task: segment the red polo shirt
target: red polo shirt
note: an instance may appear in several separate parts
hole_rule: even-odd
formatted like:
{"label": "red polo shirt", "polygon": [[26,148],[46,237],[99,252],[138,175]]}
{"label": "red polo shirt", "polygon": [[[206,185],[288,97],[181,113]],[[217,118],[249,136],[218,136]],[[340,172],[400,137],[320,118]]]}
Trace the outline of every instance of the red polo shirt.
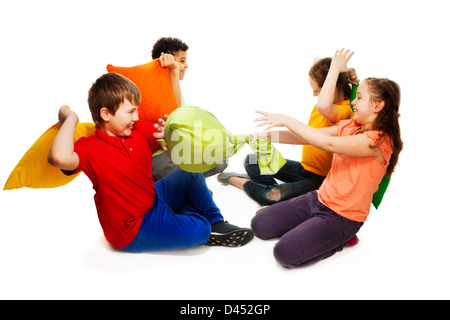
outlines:
{"label": "red polo shirt", "polygon": [[109,136],[97,128],[92,136],[81,138],[75,143],[74,151],[79,156],[80,162],[78,167],[74,173],[82,171],[87,175],[93,184],[93,188],[96,192],[94,198],[100,223],[107,241],[118,250],[124,248],[133,240],[137,233],[143,217],[151,208],[156,194],[152,172],[152,154],[161,148],[153,136],[156,131],[151,123],[139,121],[135,123],[131,136],[126,137],[119,137]]}

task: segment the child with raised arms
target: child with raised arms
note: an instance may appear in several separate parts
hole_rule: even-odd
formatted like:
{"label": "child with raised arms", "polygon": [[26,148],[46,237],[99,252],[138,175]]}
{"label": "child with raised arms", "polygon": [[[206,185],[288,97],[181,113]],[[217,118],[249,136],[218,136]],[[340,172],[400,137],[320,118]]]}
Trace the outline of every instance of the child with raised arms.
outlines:
{"label": "child with raised arms", "polygon": [[[309,144],[334,154],[330,171],[319,189],[298,197],[277,203],[261,210],[252,220],[251,226],[257,236],[263,239],[280,237],[274,248],[275,259],[285,268],[294,268],[329,257],[344,247],[351,238],[355,236],[369,214],[373,194],[377,189],[383,176],[392,174],[403,145],[400,135],[399,121],[400,89],[397,83],[385,78],[368,78],[359,85],[356,98],[352,103],[354,110],[353,119],[339,121],[338,125],[320,129],[312,128],[289,116],[264,112],[258,112],[264,116],[257,119],[259,126],[267,126],[265,130],[277,127],[286,127],[296,138],[299,143]],[[354,53],[342,49],[335,54],[321,94],[333,98],[334,84],[339,73],[345,70],[348,61]]]}
{"label": "child with raised arms", "polygon": [[[302,150],[301,161],[287,159],[286,163],[275,175],[262,175],[259,169],[256,153],[247,155],[244,161],[244,167],[247,174],[228,172],[221,173],[218,177],[219,181],[225,185],[230,184],[243,190],[253,199],[262,205],[268,205],[307,193],[319,188],[331,167],[332,153],[317,148],[311,145],[304,145]],[[311,112],[308,125],[315,128],[324,128],[337,124],[340,120],[351,118],[352,112],[350,102],[351,90],[350,83],[355,85],[358,81],[355,69],[349,68],[340,73],[333,84],[328,83],[334,87],[332,95],[323,96],[321,92],[333,58],[327,57],[315,61],[308,72],[309,82],[313,92],[313,96],[317,96],[318,100]],[[290,131],[283,131],[271,132],[264,134],[274,142],[289,144],[298,144],[296,137]],[[277,183],[279,179],[284,183]]]}
{"label": "child with raised arms", "polygon": [[[160,60],[161,66],[168,69],[171,76],[171,81],[172,89],[177,100],[179,106],[184,106],[186,105],[180,85],[180,81],[184,79],[186,71],[189,67],[187,63],[189,46],[180,39],[172,37],[162,37],[156,41],[152,49],[152,58]],[[158,180],[179,169],[165,153],[161,151],[157,151],[153,156],[153,164],[152,168],[154,179]],[[228,165],[226,161],[224,161],[213,168],[203,173],[205,178],[224,171]]]}
{"label": "child with raised arms", "polygon": [[77,114],[65,105],[60,108],[59,119],[62,124],[49,150],[48,159],[50,164],[60,169],[66,174],[73,174],[83,171],[92,182],[95,193],[94,198],[98,216],[106,239],[116,249],[134,252],[163,249],[182,248],[203,245],[235,247],[241,246],[252,240],[254,233],[250,228],[240,228],[225,222],[219,208],[215,204],[205,182],[203,174],[186,172],[182,170],[178,170],[155,183],[152,173],[152,154],[161,148],[156,139],[164,138],[164,132],[160,132],[150,122],[138,121],[138,106],[141,98],[139,90],[130,80],[116,73],[107,73],[98,78],[89,90],[88,103],[96,127],[94,135],[81,138],[74,143],[74,134],[78,121]]}

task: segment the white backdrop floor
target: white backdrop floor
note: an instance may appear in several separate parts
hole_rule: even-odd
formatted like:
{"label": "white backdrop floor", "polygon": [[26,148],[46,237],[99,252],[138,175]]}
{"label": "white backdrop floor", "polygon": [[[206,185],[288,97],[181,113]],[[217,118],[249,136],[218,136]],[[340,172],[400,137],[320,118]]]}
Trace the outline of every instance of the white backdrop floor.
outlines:
{"label": "white backdrop floor", "polygon": [[[0,121],[3,135],[0,162],[0,182],[4,183],[15,165],[39,135],[56,122],[59,107],[66,103],[77,112],[82,122],[91,121],[86,101],[90,84],[105,71],[106,64],[130,66],[148,62],[153,43],[161,36],[178,36],[189,44],[189,68],[181,86],[187,103],[210,110],[233,134],[256,132],[253,121],[257,109],[287,113],[306,122],[315,102],[308,84],[307,72],[314,57],[329,56],[342,46],[356,51],[350,65],[356,68],[361,79],[371,76],[389,77],[397,81],[402,87],[401,123],[405,148],[400,157],[400,163],[379,210],[374,210],[359,233],[360,243],[314,265],[294,270],[286,270],[277,265],[272,255],[273,241],[254,240],[245,247],[235,249],[202,247],[189,249],[131,254],[115,251],[105,241],[96,215],[91,185],[84,174],[65,187],[47,190],[24,189],[0,192],[0,299],[449,299],[450,269],[448,229],[450,225],[447,182],[449,178],[446,144],[449,136],[445,126],[450,114],[447,97],[449,68],[446,32],[450,29],[446,1],[410,1],[406,3],[387,1],[370,2],[370,7],[359,1],[276,1],[228,1],[223,5],[201,0],[190,3],[174,0],[171,4],[145,1],[80,1],[71,6],[58,0],[2,2],[0,6],[1,78]],[[231,223],[248,226],[258,206],[241,191],[230,186],[222,186],[213,177],[206,179],[222,212]],[[242,159],[251,150],[247,148],[230,159],[229,170],[243,171]],[[279,146],[285,158],[300,159],[301,148]]]}

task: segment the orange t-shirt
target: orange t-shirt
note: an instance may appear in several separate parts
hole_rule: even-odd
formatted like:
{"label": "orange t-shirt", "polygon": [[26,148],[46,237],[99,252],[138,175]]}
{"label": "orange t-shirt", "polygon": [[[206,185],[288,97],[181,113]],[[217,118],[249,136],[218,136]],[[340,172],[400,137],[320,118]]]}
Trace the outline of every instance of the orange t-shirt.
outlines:
{"label": "orange t-shirt", "polygon": [[[301,162],[303,167],[307,170],[322,176],[326,176],[331,167],[332,157],[333,157],[332,153],[321,150],[310,145],[304,145],[302,151],[302,158]],[[314,128],[322,128],[331,126],[335,124],[330,122],[318,112],[316,105],[311,113],[308,125]],[[349,99],[335,104],[339,111],[338,120],[337,118],[336,125],[340,120],[351,118],[353,113],[350,104]]]}
{"label": "orange t-shirt", "polygon": [[[355,221],[361,222],[366,220],[369,213],[373,194],[377,191],[379,184],[386,172],[392,152],[390,140],[387,136],[378,141],[379,131],[367,131],[362,134],[365,134],[370,138],[375,141],[375,145],[379,145],[385,164],[384,164],[372,157],[355,157],[343,155],[335,153],[333,159],[330,171],[318,191],[318,197],[320,202],[345,218]],[[339,130],[338,136],[349,136],[354,134],[360,127],[353,119],[348,120],[343,120],[338,124]]]}

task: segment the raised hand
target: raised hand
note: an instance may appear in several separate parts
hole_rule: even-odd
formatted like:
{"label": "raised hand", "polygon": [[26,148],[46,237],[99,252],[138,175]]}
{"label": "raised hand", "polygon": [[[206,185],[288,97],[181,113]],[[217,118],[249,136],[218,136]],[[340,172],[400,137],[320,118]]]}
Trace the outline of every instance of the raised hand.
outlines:
{"label": "raised hand", "polygon": [[178,63],[172,54],[161,53],[161,55],[159,58],[160,63],[162,67],[167,69],[170,71],[174,71],[179,72],[179,65]]}
{"label": "raised hand", "polygon": [[71,115],[76,117],[77,123],[78,121],[78,117],[75,112],[72,111],[67,105],[63,105],[59,110],[58,117],[59,120],[62,125],[68,117],[71,116]]}
{"label": "raised hand", "polygon": [[354,52],[349,50],[342,49],[336,51],[332,60],[331,64],[330,69],[334,69],[341,73],[342,72],[346,72],[350,70],[347,68],[347,64],[351,57],[353,56]]}

